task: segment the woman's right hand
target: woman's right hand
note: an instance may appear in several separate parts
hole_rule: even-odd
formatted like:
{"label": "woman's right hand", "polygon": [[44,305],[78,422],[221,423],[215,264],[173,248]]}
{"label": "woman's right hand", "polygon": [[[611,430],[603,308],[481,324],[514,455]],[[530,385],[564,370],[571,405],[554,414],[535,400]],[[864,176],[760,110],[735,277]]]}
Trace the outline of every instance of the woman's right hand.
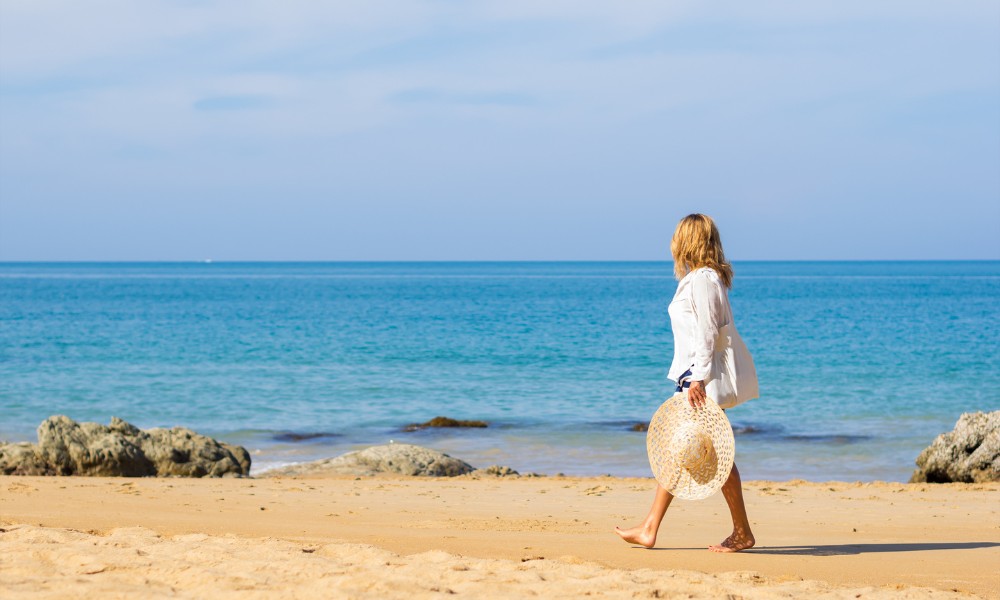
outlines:
{"label": "woman's right hand", "polygon": [[703,407],[707,399],[707,394],[704,387],[704,382],[699,380],[690,382],[687,395],[687,399],[690,405],[691,406],[696,409]]}

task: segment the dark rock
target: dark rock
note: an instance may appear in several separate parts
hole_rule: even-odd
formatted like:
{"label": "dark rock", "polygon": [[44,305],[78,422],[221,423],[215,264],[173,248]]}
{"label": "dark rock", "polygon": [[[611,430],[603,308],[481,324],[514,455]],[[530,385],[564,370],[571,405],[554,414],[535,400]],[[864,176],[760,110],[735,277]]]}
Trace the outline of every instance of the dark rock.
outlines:
{"label": "dark rock", "polygon": [[638,432],[644,432],[648,431],[649,424],[645,422],[640,422],[632,425],[629,429],[629,431]]}
{"label": "dark rock", "polygon": [[945,483],[950,482],[991,482],[1000,481],[1000,410],[987,413],[980,412],[962,414],[953,431],[939,435],[930,446],[923,450],[916,460],[917,467],[909,482]]}
{"label": "dark rock", "polygon": [[421,429],[430,428],[484,428],[488,427],[488,423],[483,421],[475,420],[458,420],[442,416],[438,416],[424,423],[416,424],[411,424],[404,427],[402,431],[409,432],[416,431]]}

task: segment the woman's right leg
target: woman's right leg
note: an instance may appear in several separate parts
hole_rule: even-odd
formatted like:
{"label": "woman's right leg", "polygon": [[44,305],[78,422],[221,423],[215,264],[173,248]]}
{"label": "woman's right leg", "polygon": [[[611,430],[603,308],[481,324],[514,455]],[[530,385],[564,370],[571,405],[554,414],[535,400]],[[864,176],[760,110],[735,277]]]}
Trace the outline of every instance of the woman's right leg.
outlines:
{"label": "woman's right leg", "polygon": [[751,548],[756,544],[748,519],[742,491],[741,477],[737,468],[734,463],[728,479],[721,489],[731,512],[733,523],[733,533],[720,544],[710,546],[709,549],[715,552],[737,552]]}
{"label": "woman's right leg", "polygon": [[650,548],[655,545],[658,529],[674,496],[661,486],[657,484],[653,503],[647,516],[641,525],[628,529],[623,529],[616,527],[616,533],[627,542]]}

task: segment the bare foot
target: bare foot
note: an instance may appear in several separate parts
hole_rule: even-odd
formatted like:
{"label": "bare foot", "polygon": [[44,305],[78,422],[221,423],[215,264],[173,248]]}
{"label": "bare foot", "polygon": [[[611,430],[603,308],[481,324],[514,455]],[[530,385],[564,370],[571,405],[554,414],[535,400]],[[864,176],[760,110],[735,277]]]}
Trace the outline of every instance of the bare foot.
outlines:
{"label": "bare foot", "polygon": [[640,545],[646,548],[651,548],[655,545],[656,537],[656,533],[648,531],[645,527],[640,526],[628,529],[615,528],[616,533],[625,541],[629,543]]}
{"label": "bare foot", "polygon": [[737,552],[751,548],[755,545],[755,539],[751,533],[741,534],[735,532],[718,545],[709,546],[710,551],[721,553],[730,553]]}

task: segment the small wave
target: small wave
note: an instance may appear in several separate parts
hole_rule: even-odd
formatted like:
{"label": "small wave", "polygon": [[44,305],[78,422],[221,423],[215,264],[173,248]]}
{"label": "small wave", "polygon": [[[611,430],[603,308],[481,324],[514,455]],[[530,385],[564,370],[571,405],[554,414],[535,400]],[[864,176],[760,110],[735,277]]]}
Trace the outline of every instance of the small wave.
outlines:
{"label": "small wave", "polygon": [[738,436],[749,436],[772,439],[783,442],[806,442],[845,445],[870,440],[871,436],[864,435],[836,433],[824,434],[813,434],[785,433],[784,426],[755,423],[745,423],[739,424],[733,423],[734,434]]}
{"label": "small wave", "polygon": [[[649,423],[648,421],[636,419],[632,420],[600,421],[592,424],[602,428],[608,428],[636,432],[647,432]],[[753,424],[733,424],[733,430],[735,435],[779,435],[783,430],[781,426]]]}
{"label": "small wave", "polygon": [[632,420],[596,421],[589,424],[602,429],[607,428],[618,430],[633,431],[645,431],[648,426],[648,420],[636,419]]}
{"label": "small wave", "polygon": [[254,463],[251,468],[251,476],[256,477],[262,474],[275,469],[301,464],[301,461],[269,461],[271,462]]}
{"label": "small wave", "polygon": [[285,432],[279,432],[272,435],[272,440],[280,442],[290,442],[294,443],[308,441],[330,438],[340,437],[340,434],[329,432],[301,432],[287,431]]}
{"label": "small wave", "polygon": [[794,441],[813,442],[826,443],[838,445],[845,445],[855,443],[872,439],[872,437],[865,435],[843,434],[820,434],[816,435],[794,435],[784,436],[784,440]]}
{"label": "small wave", "polygon": [[735,435],[749,435],[772,436],[780,435],[785,429],[779,425],[754,423],[733,423],[732,426]]}

